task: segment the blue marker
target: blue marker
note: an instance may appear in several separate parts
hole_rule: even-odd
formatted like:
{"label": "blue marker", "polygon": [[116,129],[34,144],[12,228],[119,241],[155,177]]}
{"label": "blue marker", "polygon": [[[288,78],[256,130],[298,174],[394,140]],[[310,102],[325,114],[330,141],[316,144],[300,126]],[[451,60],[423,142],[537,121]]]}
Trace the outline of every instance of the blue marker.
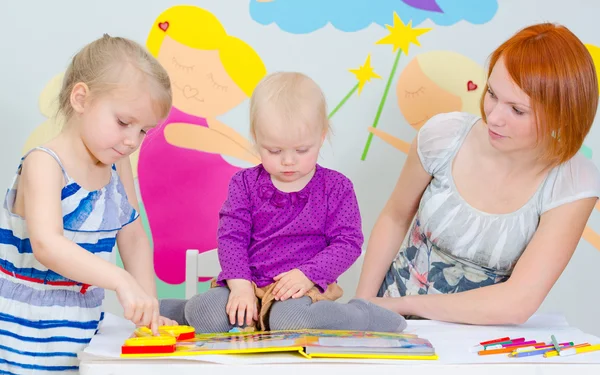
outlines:
{"label": "blue marker", "polygon": [[541,355],[549,351],[553,351],[556,349],[554,348],[545,348],[543,349],[520,352],[513,354],[515,355],[510,355],[514,358],[527,357],[529,356],[540,355]]}

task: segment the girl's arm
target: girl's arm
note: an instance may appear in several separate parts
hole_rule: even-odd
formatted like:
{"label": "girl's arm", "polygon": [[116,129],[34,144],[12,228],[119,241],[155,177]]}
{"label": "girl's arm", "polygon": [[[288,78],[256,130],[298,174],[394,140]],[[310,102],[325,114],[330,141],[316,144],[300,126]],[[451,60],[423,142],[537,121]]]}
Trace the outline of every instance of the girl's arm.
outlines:
{"label": "girl's arm", "polygon": [[[155,281],[155,276],[153,258],[153,253],[149,241],[139,216],[136,220],[122,228],[117,235],[117,244],[122,261],[125,268],[138,282],[147,293],[155,298],[157,297]],[[131,165],[129,158],[123,158],[116,165],[117,171],[125,189],[129,202],[139,214],[139,206],[133,180]]]}
{"label": "girl's arm", "polygon": [[356,294],[360,298],[375,297],[382,283],[384,277],[399,249],[417,210],[422,194],[432,178],[424,169],[417,153],[417,138],[415,138],[409,152],[400,176],[392,194],[379,217],[372,231],[368,244]]}
{"label": "girl's arm", "polygon": [[531,241],[517,263],[511,276],[506,282],[459,293],[443,295],[424,295],[377,299],[373,301],[403,315],[415,315],[430,319],[452,322],[483,325],[490,324],[521,324],[528,320],[537,310],[565,268],[575,250],[587,221],[596,203],[596,198],[586,198],[557,207],[542,214],[538,228]]}
{"label": "girl's arm", "polygon": [[23,194],[25,218],[30,238],[33,254],[38,261],[48,268],[67,278],[86,284],[98,286],[106,289],[115,290],[121,281],[127,278],[127,273],[111,263],[96,256],[64,237],[61,201],[61,191],[64,184],[64,176],[62,170],[53,157],[42,151],[34,151],[24,160],[19,187]]}
{"label": "girl's arm", "polygon": [[116,291],[120,301],[124,308],[124,316],[137,324],[150,325],[154,330],[158,317],[157,301],[146,294],[132,276],[124,270],[111,263],[100,258],[64,237],[61,197],[61,191],[64,184],[64,176],[62,170],[53,157],[42,151],[34,151],[24,160],[19,188],[22,192],[23,196],[25,218],[32,248],[33,256],[44,266],[65,277],[78,282]]}

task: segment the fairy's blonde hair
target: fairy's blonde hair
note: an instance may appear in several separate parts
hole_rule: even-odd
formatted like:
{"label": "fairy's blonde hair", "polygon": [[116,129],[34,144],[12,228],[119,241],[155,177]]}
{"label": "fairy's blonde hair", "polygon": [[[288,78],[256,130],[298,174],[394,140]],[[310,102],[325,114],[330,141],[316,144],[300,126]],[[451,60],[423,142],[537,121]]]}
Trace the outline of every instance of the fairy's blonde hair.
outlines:
{"label": "fairy's blonde hair", "polygon": [[129,83],[124,82],[124,70],[133,68],[136,73],[134,77],[128,76],[127,78],[140,78],[136,83],[148,85],[144,88],[149,92],[160,118],[165,118],[169,113],[172,103],[172,95],[169,77],[167,72],[160,64],[143,46],[129,39],[118,37],[104,36],[90,43],[81,49],[73,58],[65,73],[59,95],[59,112],[67,120],[72,116],[73,110],[70,100],[71,92],[76,84],[83,83],[89,88],[92,99]]}
{"label": "fairy's blonde hair", "polygon": [[[461,111],[480,115],[479,100],[484,91],[486,79],[484,67],[467,57],[453,51],[430,51],[416,56],[419,66],[424,74],[432,81],[443,90],[459,97],[462,103]],[[470,81],[475,84],[474,89],[468,90],[468,81]]]}
{"label": "fairy's blonde hair", "polygon": [[247,44],[238,38],[227,34],[221,23],[213,14],[206,10],[193,5],[178,5],[167,9],[157,17],[148,36],[146,44],[150,52],[156,57],[164,40],[167,35],[177,42],[194,49],[203,50],[217,50],[222,64],[228,75],[247,96],[251,96],[256,84],[266,75],[266,69],[259,55]]}
{"label": "fairy's blonde hair", "polygon": [[[309,127],[327,135],[330,131],[330,124],[327,114],[327,107],[325,97],[319,86],[310,78],[302,73],[294,72],[277,72],[268,75],[256,86],[250,101],[250,131],[252,138],[256,142],[256,132],[260,123],[259,119],[266,112],[276,112],[280,117],[278,124],[283,129],[268,129],[271,130],[279,130],[281,134],[295,134]],[[293,125],[302,128],[292,129]]]}

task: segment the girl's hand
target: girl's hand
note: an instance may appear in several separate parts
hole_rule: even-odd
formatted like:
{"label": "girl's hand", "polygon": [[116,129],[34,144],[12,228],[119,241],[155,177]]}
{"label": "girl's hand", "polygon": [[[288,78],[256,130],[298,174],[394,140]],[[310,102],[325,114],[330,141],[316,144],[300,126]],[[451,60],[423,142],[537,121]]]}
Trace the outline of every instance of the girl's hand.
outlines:
{"label": "girl's hand", "polygon": [[118,299],[124,310],[124,317],[137,325],[148,326],[154,335],[158,335],[159,317],[159,304],[157,299],[149,295],[144,291],[136,280],[129,274],[125,272],[125,277],[118,284],[116,291]]}
{"label": "girl's hand", "polygon": [[177,322],[168,318],[161,316],[159,316],[158,321],[159,328],[161,326],[177,326],[178,324]]}
{"label": "girl's hand", "polygon": [[[161,316],[159,316],[158,321],[158,325],[159,329],[161,326],[178,326],[178,324],[177,322],[165,317]],[[141,325],[136,325],[136,327],[146,327],[146,326],[139,324]],[[136,335],[132,336],[133,337]]]}

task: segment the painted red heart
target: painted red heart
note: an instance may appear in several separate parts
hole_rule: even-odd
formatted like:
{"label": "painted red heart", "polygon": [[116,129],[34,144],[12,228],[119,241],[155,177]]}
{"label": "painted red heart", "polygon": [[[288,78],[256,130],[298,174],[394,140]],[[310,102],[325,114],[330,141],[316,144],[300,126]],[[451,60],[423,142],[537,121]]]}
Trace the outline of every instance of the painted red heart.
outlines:
{"label": "painted red heart", "polygon": [[166,31],[167,31],[167,30],[169,26],[169,22],[165,22],[167,21],[160,23],[158,25],[161,30]]}
{"label": "painted red heart", "polygon": [[468,80],[467,87],[468,91],[473,91],[477,89],[478,87],[478,85],[474,83],[474,82],[470,80],[469,82]]}

